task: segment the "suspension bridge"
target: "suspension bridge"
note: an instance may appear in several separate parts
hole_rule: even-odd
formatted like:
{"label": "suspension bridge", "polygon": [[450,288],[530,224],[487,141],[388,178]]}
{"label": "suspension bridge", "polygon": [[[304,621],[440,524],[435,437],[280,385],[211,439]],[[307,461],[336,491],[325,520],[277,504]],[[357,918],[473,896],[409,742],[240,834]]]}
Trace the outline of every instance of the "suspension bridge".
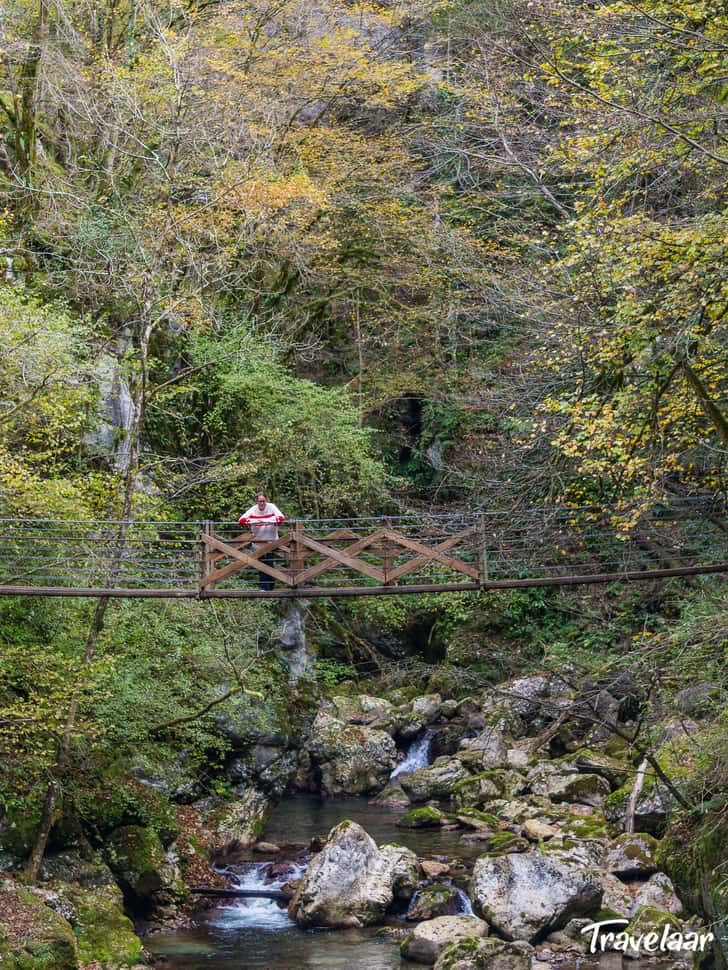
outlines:
{"label": "suspension bridge", "polygon": [[685,499],[655,506],[625,533],[620,533],[613,508],[546,506],[516,510],[428,515],[297,520],[282,527],[280,538],[263,543],[236,523],[0,519],[0,595],[184,598],[246,598],[327,597],[489,590],[637,581],[728,572],[728,520],[725,507],[712,501]]}

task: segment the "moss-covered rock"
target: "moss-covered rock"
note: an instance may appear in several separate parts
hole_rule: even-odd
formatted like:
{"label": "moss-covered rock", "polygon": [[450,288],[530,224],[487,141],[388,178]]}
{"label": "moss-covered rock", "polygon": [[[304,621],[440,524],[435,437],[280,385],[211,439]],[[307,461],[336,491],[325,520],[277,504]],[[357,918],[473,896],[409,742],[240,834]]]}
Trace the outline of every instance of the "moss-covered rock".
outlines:
{"label": "moss-covered rock", "polygon": [[416,828],[439,827],[446,821],[446,817],[444,813],[434,806],[427,805],[411,809],[396,822],[397,826],[404,828]]}
{"label": "moss-covered rock", "polygon": [[124,914],[122,893],[117,888],[108,886],[101,889],[89,890],[70,888],[63,889],[63,894],[71,904],[74,914],[70,921],[77,940],[80,957],[83,962],[97,961],[107,970],[136,966],[140,961],[142,947],[140,939],[135,934],[131,920]]}
{"label": "moss-covered rock", "polygon": [[406,917],[408,921],[418,921],[430,919],[441,916],[456,915],[461,909],[461,902],[459,894],[453,887],[442,883],[433,883],[418,891],[408,912]]}
{"label": "moss-covered rock", "polygon": [[451,944],[442,951],[435,965],[435,970],[529,970],[534,952],[532,947],[524,941],[507,942],[493,937],[471,938]]}
{"label": "moss-covered rock", "polygon": [[488,924],[473,916],[444,916],[422,922],[403,940],[400,949],[404,957],[419,963],[434,964],[443,950],[453,943],[488,934]]}
{"label": "moss-covered rock", "polygon": [[509,853],[527,852],[530,847],[528,840],[521,837],[512,832],[506,831],[496,833],[485,843],[489,855],[503,855]]}
{"label": "moss-covered rock", "polygon": [[608,851],[606,865],[608,871],[622,878],[639,877],[645,878],[658,870],[655,854],[658,843],[656,839],[650,835],[645,833],[629,834],[625,833],[613,841]]}
{"label": "moss-covered rock", "polygon": [[168,915],[168,911],[186,895],[176,864],[168,857],[156,832],[140,826],[125,826],[113,832],[104,849],[106,860],[132,906],[142,914],[148,916],[154,914]]}
{"label": "moss-covered rock", "polygon": [[520,774],[506,769],[495,769],[481,772],[475,775],[461,780],[454,787],[452,795],[453,804],[457,808],[479,808],[498,798],[509,797],[523,785],[524,779]]}
{"label": "moss-covered rock", "polygon": [[546,791],[547,796],[555,803],[575,803],[597,807],[601,807],[610,793],[610,786],[608,781],[597,774],[581,773],[583,774],[559,775],[554,776],[548,780]]}
{"label": "moss-covered rock", "polygon": [[310,758],[310,777],[317,781],[321,791],[330,795],[349,794],[368,794],[381,789],[387,782],[396,762],[396,746],[391,736],[383,730],[363,725],[349,724],[323,710],[318,713],[312,728],[307,750]]}
{"label": "moss-covered rock", "polygon": [[68,921],[44,903],[41,898],[26,890],[14,886],[0,889],[0,957],[3,970],[79,970],[79,957],[76,939]]}
{"label": "moss-covered rock", "polygon": [[614,789],[619,788],[627,783],[634,775],[634,770],[631,765],[620,759],[612,757],[605,753],[582,747],[569,757],[577,767],[579,771],[599,775],[609,782],[610,786]]}
{"label": "moss-covered rock", "polygon": [[417,770],[402,778],[402,787],[410,798],[417,803],[432,799],[449,798],[452,794],[456,785],[468,776],[468,772],[461,762],[455,757],[440,757],[432,765]]}
{"label": "moss-covered rock", "polygon": [[[666,822],[670,801],[669,793],[663,785],[655,783],[652,778],[646,776],[643,788],[635,807],[634,827],[636,832],[644,832],[658,836],[662,835]],[[611,793],[606,799],[604,805],[604,813],[607,821],[619,827],[624,828],[627,808],[632,792],[632,785],[628,784]]]}

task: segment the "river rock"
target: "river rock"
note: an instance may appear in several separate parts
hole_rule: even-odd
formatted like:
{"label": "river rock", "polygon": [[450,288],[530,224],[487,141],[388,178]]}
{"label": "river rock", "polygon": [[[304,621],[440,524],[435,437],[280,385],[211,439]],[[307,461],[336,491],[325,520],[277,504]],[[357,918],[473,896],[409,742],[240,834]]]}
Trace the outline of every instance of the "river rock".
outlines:
{"label": "river rock", "polygon": [[551,858],[562,861],[568,865],[594,869],[604,869],[606,857],[606,840],[598,839],[581,839],[559,834],[543,845],[543,851]]}
{"label": "river rock", "polygon": [[428,725],[436,721],[441,711],[442,703],[442,696],[438,693],[434,693],[420,696],[414,699],[411,706],[411,710],[413,715],[424,724]]}
{"label": "river rock", "polygon": [[504,767],[508,761],[508,745],[504,733],[494,726],[488,726],[475,737],[463,739],[460,744],[461,749],[477,753],[480,767],[485,770]]}
{"label": "river rock", "polygon": [[546,823],[537,818],[526,820],[523,827],[525,836],[530,840],[536,842],[545,841],[561,834],[561,830],[555,826]]}
{"label": "river rock", "polygon": [[492,937],[472,938],[449,945],[441,952],[433,970],[530,970],[534,953],[533,947],[523,941],[508,942]]}
{"label": "river rock", "polygon": [[424,875],[428,879],[436,879],[449,873],[451,869],[450,865],[446,863],[434,860],[420,860],[420,866]]}
{"label": "river rock", "polygon": [[427,805],[419,807],[413,808],[406,812],[396,823],[398,827],[415,829],[418,828],[438,828],[447,822],[447,816],[439,809],[433,805]]}
{"label": "river rock", "polygon": [[335,716],[339,719],[351,724],[364,725],[379,728],[390,732],[394,730],[398,719],[394,706],[387,699],[361,694],[354,697],[342,696],[334,696],[331,701]]}
{"label": "river rock", "polygon": [[655,861],[654,854],[658,844],[656,839],[646,833],[622,834],[610,846],[607,854],[606,869],[613,874],[623,879],[638,877],[644,878],[656,872],[658,867]]}
{"label": "river rock", "polygon": [[457,758],[449,757],[443,757],[438,759],[431,765],[417,770],[408,775],[402,777],[402,787],[410,798],[417,803],[432,799],[449,798],[458,782],[468,777],[468,773],[463,765]]}
{"label": "river rock", "polygon": [[524,783],[524,778],[518,773],[505,769],[482,772],[459,781],[454,787],[452,796],[453,804],[459,808],[473,807],[478,808],[500,798],[509,798],[517,791],[521,789]]}
{"label": "river rock", "polygon": [[301,926],[353,927],[378,923],[395,899],[405,900],[412,897],[417,884],[419,869],[415,854],[400,846],[385,846],[380,850],[361,826],[349,820],[345,820],[332,830],[322,850],[313,860],[302,878],[289,909],[290,916]]}
{"label": "river rock", "polygon": [[349,725],[321,710],[315,719],[309,741],[308,751],[314,768],[320,772],[321,790],[328,795],[351,794],[366,794],[381,789],[386,783],[396,763],[396,746],[391,736],[384,731],[369,727]]}
{"label": "river rock", "polygon": [[434,883],[424,887],[416,892],[406,916],[407,921],[417,921],[428,920],[442,916],[457,915],[461,910],[461,899],[458,893],[452,886],[442,883]]}
{"label": "river rock", "polygon": [[602,918],[615,917],[622,919],[630,917],[635,908],[633,898],[624,884],[617,877],[607,873],[600,873],[599,878],[603,888],[602,909]]}
{"label": "river rock", "polygon": [[679,915],[683,910],[683,904],[677,896],[671,879],[664,873],[658,872],[653,875],[644,883],[637,885],[634,897],[634,906],[635,910],[640,907],[653,907],[674,915]]}
{"label": "river rock", "polygon": [[572,916],[597,913],[602,897],[602,887],[595,875],[564,860],[542,855],[538,850],[533,852],[495,856],[481,856],[475,863],[471,885],[471,895],[476,909],[507,939],[534,941],[550,930],[564,926]]}
{"label": "river rock", "polygon": [[217,822],[216,830],[218,840],[223,843],[235,841],[245,848],[252,845],[262,834],[272,806],[267,796],[256,788],[250,787],[243,790],[239,798],[227,804]]}
{"label": "river rock", "polygon": [[488,924],[476,917],[456,916],[443,916],[422,922],[403,940],[400,948],[402,956],[412,961],[425,964],[434,964],[443,950],[449,945],[463,940],[485,936],[488,932]]}

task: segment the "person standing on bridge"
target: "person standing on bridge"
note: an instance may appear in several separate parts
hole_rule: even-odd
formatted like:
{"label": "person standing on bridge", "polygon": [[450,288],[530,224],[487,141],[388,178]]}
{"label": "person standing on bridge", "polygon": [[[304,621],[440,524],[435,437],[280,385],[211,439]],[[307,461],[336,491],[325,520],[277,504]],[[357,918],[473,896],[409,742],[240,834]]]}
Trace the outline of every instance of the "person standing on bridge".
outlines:
{"label": "person standing on bridge", "polygon": [[[249,527],[256,541],[252,547],[256,551],[266,543],[279,538],[278,527],[286,519],[274,503],[269,502],[264,492],[259,492],[256,497],[256,503],[239,519],[239,523]],[[273,578],[263,571],[258,572],[260,590],[273,590],[275,582]],[[269,565],[273,565],[275,558],[272,552],[260,556],[260,561]]]}

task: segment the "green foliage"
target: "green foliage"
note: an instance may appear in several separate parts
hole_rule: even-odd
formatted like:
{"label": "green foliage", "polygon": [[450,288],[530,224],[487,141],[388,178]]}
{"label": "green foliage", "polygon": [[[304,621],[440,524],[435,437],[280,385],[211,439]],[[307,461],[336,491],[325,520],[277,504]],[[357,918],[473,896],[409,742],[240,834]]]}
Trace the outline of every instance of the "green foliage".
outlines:
{"label": "green foliage", "polygon": [[331,658],[320,657],[315,662],[314,668],[316,680],[324,691],[328,693],[340,684],[350,679],[356,679],[357,675],[356,667]]}

